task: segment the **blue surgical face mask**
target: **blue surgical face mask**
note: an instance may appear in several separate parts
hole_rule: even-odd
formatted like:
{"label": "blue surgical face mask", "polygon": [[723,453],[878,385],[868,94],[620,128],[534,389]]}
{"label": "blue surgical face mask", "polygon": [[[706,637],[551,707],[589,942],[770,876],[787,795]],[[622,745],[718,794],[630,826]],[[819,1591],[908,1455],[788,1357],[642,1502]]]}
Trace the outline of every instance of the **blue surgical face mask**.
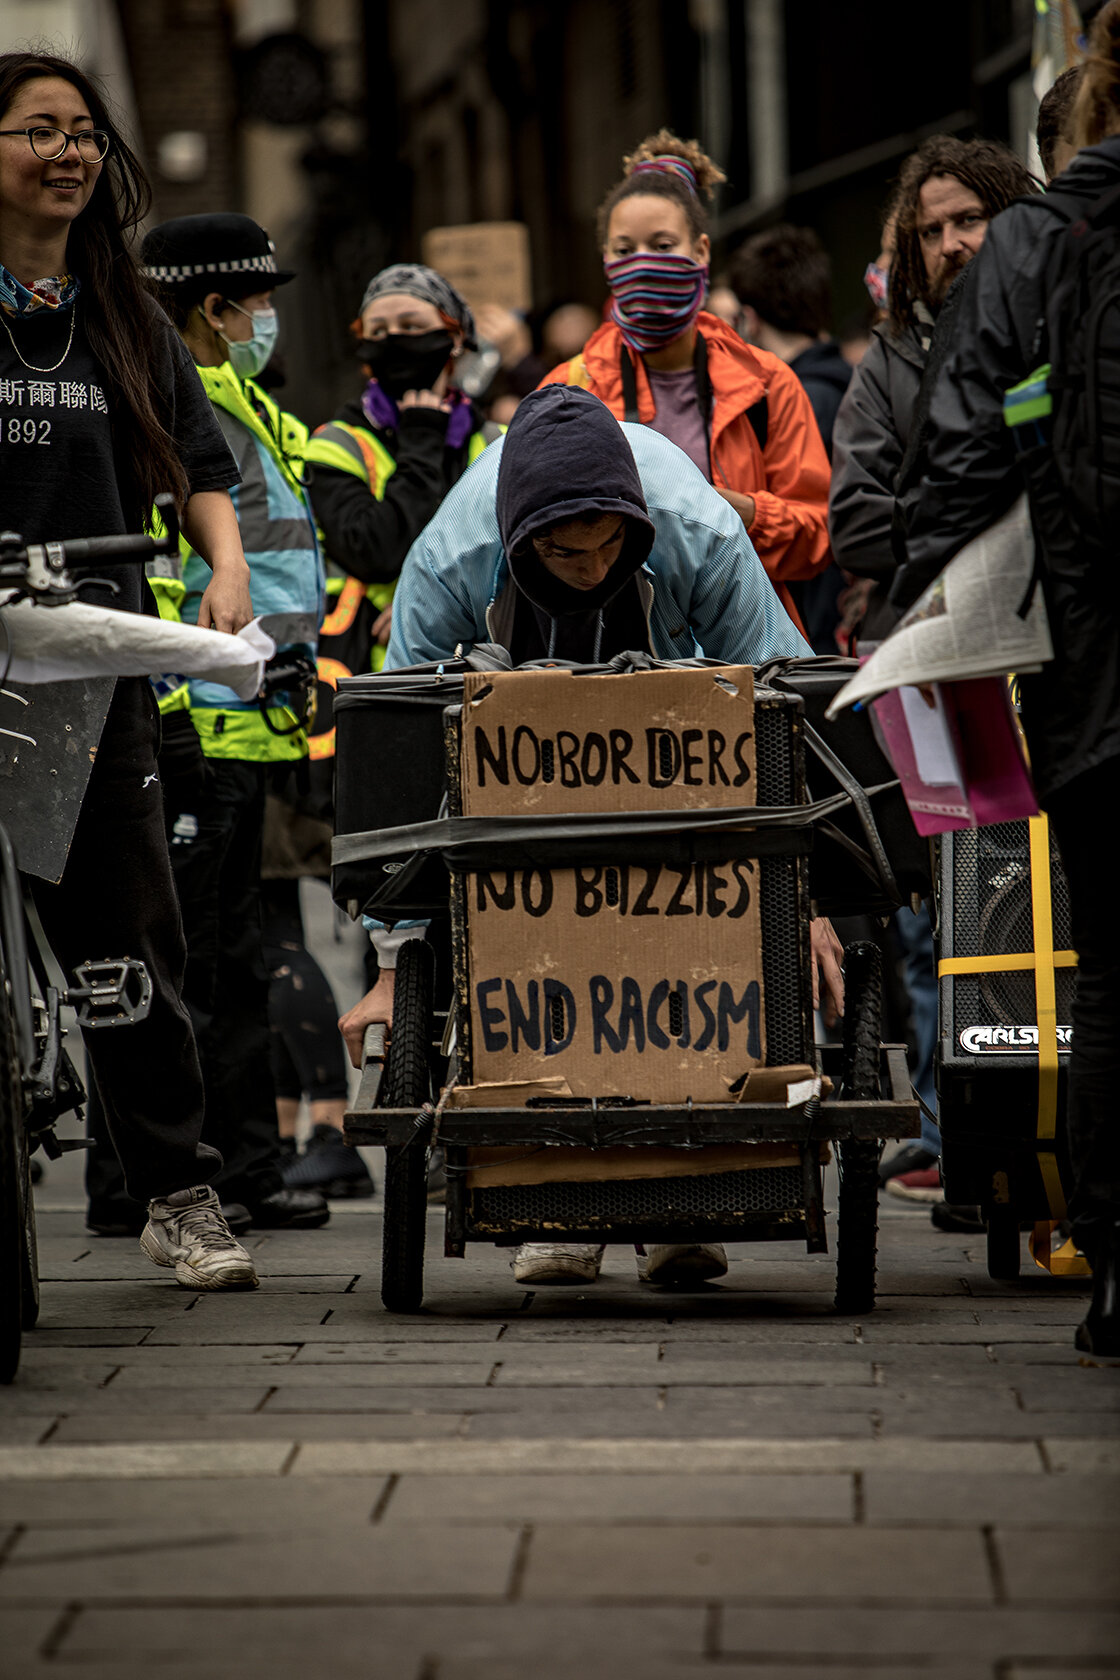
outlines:
{"label": "blue surgical face mask", "polygon": [[274,350],[278,336],[279,324],[276,309],[269,307],[252,312],[243,309],[240,305],[231,302],[231,307],[248,316],[253,325],[252,337],[243,341],[232,341],[221,335],[227,346],[230,361],[234,370],[239,376],[254,377],[262,371],[267,364]]}

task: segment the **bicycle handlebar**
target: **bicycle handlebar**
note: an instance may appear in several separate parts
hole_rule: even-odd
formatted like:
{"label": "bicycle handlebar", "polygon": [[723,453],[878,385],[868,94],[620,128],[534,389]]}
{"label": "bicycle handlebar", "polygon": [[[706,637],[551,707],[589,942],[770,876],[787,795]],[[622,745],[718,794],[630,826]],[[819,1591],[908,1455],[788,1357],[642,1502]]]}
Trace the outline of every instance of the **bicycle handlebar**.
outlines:
{"label": "bicycle handlebar", "polygon": [[86,573],[97,563],[140,564],[157,556],[178,556],[180,525],[173,498],[168,493],[157,496],[155,506],[165,530],[162,536],[127,534],[71,539],[60,542],[26,543],[13,531],[0,531],[0,583],[16,585],[10,600],[31,599],[42,604],[61,604],[75,598],[79,589],[97,581],[84,575],[76,582],[70,571]]}

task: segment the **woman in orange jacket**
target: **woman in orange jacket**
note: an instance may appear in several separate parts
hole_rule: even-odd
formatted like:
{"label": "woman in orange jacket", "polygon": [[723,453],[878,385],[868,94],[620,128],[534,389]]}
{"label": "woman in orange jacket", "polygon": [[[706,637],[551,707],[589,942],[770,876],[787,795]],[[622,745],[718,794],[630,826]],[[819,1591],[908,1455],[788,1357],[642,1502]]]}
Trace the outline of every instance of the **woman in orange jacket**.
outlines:
{"label": "woman in orange jacket", "polygon": [[829,464],[810,404],[796,375],[778,357],[748,345],[719,318],[700,309],[707,291],[710,245],[705,204],[724,175],[695,141],[683,142],[664,129],[644,141],[624,162],[625,176],[608,195],[599,212],[599,235],[612,299],[609,319],[591,336],[580,355],[554,369],[543,383],[578,384],[600,397],[618,418],[645,423],[677,443],[741,516],[775,589],[798,629],[802,628],[788,585],[822,573],[830,559],[827,519]]}

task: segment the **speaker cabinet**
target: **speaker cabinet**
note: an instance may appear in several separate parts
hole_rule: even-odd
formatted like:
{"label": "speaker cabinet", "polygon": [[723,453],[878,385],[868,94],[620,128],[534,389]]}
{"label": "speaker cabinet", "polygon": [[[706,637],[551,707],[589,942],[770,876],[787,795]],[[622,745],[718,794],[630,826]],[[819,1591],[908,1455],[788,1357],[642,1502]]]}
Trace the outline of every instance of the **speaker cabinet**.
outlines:
{"label": "speaker cabinet", "polygon": [[[1055,1176],[1064,1195],[1070,1186],[1065,1120],[1066,1090],[1075,970],[1070,966],[1055,967],[1059,1065],[1057,1108],[1054,1136],[1039,1135],[1038,1032],[1034,964],[1014,970],[980,968],[975,972],[939,973],[939,1047],[937,1075],[945,1191],[948,1202],[1010,1208],[1022,1220],[1058,1217],[1062,1210],[1055,1206]],[[1035,922],[1029,822],[1021,821],[947,833],[940,840],[937,879],[937,949],[939,959],[991,959],[1035,953]],[[1060,952],[1070,948],[1069,896],[1056,845],[1051,834],[1049,848],[1052,950]]]}

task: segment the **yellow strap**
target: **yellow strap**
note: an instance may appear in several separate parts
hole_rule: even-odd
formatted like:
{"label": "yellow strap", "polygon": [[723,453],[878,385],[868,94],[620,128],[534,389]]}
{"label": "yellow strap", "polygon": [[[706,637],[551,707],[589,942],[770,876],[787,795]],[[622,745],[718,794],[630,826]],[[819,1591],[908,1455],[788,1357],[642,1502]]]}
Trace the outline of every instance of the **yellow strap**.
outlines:
{"label": "yellow strap", "polygon": [[[1035,969],[1037,952],[1027,953],[941,959],[938,964],[938,975],[1021,971]],[[1051,953],[1050,960],[1054,968],[1077,967],[1077,953],[1069,949]]]}
{"label": "yellow strap", "polygon": [[1039,1267],[1055,1276],[1078,1277],[1091,1276],[1091,1268],[1087,1259],[1077,1249],[1072,1239],[1068,1239],[1057,1249],[1052,1249],[1052,1233],[1057,1227],[1057,1222],[1043,1221],[1035,1224],[1028,1239],[1028,1245],[1032,1258]]}
{"label": "yellow strap", "polygon": [[1038,1114],[1037,1137],[1052,1141],[1056,1134],[1059,1059],[1058,1052],[1054,963],[1049,829],[1048,818],[1042,814],[1029,820],[1029,840],[1031,875],[1036,1011],[1038,1030]]}

